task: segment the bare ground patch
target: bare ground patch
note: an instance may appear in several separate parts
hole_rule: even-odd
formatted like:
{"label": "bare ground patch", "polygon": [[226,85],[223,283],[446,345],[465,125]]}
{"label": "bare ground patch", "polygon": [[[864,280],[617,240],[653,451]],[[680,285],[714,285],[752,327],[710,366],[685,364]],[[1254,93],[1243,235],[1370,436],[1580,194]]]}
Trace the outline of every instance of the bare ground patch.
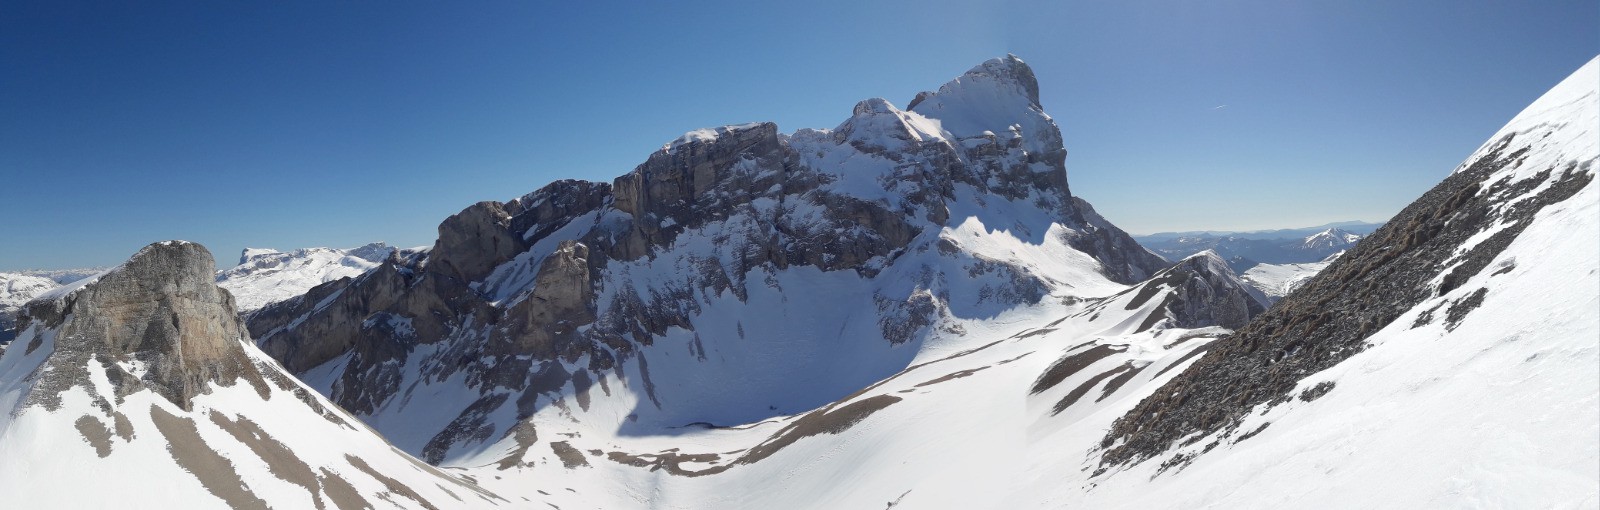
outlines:
{"label": "bare ground patch", "polygon": [[77,419],[74,424],[76,428],[85,440],[95,449],[98,456],[102,458],[109,456],[112,450],[111,431],[97,419],[89,415],[84,415]]}
{"label": "bare ground patch", "polygon": [[194,422],[190,419],[174,415],[157,406],[151,405],[151,417],[158,430],[168,442],[168,451],[179,466],[194,475],[207,490],[234,509],[269,509],[267,503],[253,493],[242,480],[231,461],[209,447],[200,435]]}

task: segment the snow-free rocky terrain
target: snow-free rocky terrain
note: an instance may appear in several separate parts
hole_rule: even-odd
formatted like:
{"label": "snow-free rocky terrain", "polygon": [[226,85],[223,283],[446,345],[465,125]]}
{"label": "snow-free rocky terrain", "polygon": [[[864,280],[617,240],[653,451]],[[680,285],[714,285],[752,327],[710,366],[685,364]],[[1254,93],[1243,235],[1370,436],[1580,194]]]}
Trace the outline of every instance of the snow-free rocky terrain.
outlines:
{"label": "snow-free rocky terrain", "polygon": [[[880,98],[861,102],[838,128],[781,134],[771,123],[730,126],[686,133],[610,184],[565,180],[507,202],[481,202],[442,222],[433,248],[398,252],[359,276],[331,281],[251,314],[244,335],[225,309],[207,329],[233,341],[200,343],[199,352],[243,353],[173,357],[163,339],[194,330],[195,311],[106,306],[93,285],[49,293],[29,305],[23,339],[0,358],[0,393],[19,410],[0,421],[0,459],[23,456],[57,471],[0,471],[0,491],[25,503],[105,505],[88,491],[42,494],[71,480],[62,466],[133,473],[117,485],[172,478],[198,506],[236,504],[235,485],[279,507],[338,506],[341,479],[372,506],[459,508],[1131,508],[1594,507],[1600,504],[1600,344],[1600,201],[1595,182],[1600,65],[1593,61],[1524,111],[1435,188],[1269,309],[1215,251],[1167,262],[1139,246],[1068,191],[1060,131],[1041,108],[1032,72],[1017,58],[994,59],[900,108]],[[144,252],[117,271],[157,290],[173,277],[139,264]],[[158,507],[172,500],[131,489],[115,492],[118,507]],[[172,441],[176,428],[162,413],[188,420],[201,442]],[[284,446],[268,453],[261,434],[229,432],[247,419]],[[189,474],[233,471],[240,485]],[[298,392],[279,365],[322,395]],[[180,242],[147,250],[200,250]],[[155,335],[97,325],[135,325]]]}

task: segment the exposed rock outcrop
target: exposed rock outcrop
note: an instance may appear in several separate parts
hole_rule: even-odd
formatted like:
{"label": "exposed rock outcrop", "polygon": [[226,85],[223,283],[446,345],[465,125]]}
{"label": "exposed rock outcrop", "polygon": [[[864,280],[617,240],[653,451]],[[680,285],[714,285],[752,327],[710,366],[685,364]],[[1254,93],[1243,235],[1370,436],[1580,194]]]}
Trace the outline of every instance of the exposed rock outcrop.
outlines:
{"label": "exposed rock outcrop", "polygon": [[[170,240],[146,246],[125,263],[77,289],[49,293],[27,304],[27,321],[37,321],[39,327],[57,329],[53,344],[54,369],[41,375],[41,391],[34,392],[33,397],[49,399],[82,380],[84,367],[93,362],[106,366],[119,395],[148,388],[185,409],[194,395],[207,391],[207,384],[234,385],[242,380],[266,392],[264,378],[244,354],[240,342],[248,340],[230,294],[214,285],[215,265],[211,254],[199,244]],[[123,367],[131,363],[138,368],[134,374]],[[24,348],[30,351],[40,346],[30,344]]]}
{"label": "exposed rock outcrop", "polygon": [[521,237],[512,230],[511,214],[506,211],[504,204],[492,201],[484,201],[473,205],[448,218],[438,227],[439,237],[431,254],[428,270],[464,282],[478,281],[500,264],[511,259],[528,248]]}
{"label": "exposed rock outcrop", "polygon": [[1072,197],[1074,217],[1084,227],[1068,238],[1068,243],[1075,248],[1089,254],[1101,262],[1105,275],[1114,281],[1129,284],[1144,280],[1169,264],[1165,259],[1141,246],[1127,234],[1102,217],[1085,201],[1077,197]]}
{"label": "exposed rock outcrop", "polygon": [[534,281],[533,291],[526,299],[512,306],[509,322],[522,322],[515,326],[521,333],[500,337],[509,344],[502,347],[497,354],[532,354],[545,359],[554,358],[562,349],[556,342],[570,343],[578,327],[590,324],[595,320],[595,296],[589,262],[590,252],[588,246],[575,241],[567,240],[560,243],[559,247],[544,260]]}
{"label": "exposed rock outcrop", "polygon": [[[1118,420],[1103,440],[1105,465],[1140,461],[1162,454],[1185,437],[1190,445],[1220,431],[1232,431],[1255,406],[1288,401],[1300,381],[1346,360],[1367,348],[1366,339],[1428,299],[1450,295],[1480,272],[1521,234],[1543,208],[1571,198],[1592,183],[1597,159],[1593,140],[1596,106],[1592,64],[1540,100],[1523,113],[1451,175],[1265,313],[1229,337],[1216,341],[1207,354]],[[1480,288],[1451,301],[1451,310],[1444,311],[1447,329],[1485,298]],[[1411,326],[1420,326],[1438,319],[1427,310]]]}
{"label": "exposed rock outcrop", "polygon": [[1190,257],[1157,274],[1139,288],[1138,293],[1165,291],[1164,303],[1144,322],[1147,326],[1159,321],[1167,321],[1169,326],[1183,328],[1195,328],[1218,326],[1230,329],[1242,328],[1252,318],[1265,311],[1265,306],[1250,295],[1245,284],[1235,275],[1223,260],[1213,252],[1208,251]]}

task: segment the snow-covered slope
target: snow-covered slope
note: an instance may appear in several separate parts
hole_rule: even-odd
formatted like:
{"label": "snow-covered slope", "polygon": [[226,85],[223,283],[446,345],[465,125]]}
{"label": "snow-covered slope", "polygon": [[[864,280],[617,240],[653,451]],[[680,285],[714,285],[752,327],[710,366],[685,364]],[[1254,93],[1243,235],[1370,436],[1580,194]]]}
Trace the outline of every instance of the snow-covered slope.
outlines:
{"label": "snow-covered slope", "polygon": [[172,240],[147,246],[124,264],[97,277],[45,293],[27,305],[22,336],[0,358],[0,486],[7,508],[306,508],[350,510],[362,508],[484,508],[510,504],[459,474],[428,466],[395,449],[364,426],[291,378],[259,351],[244,333],[230,296],[213,285],[214,265],[204,247]]}
{"label": "snow-covered slope", "polygon": [[[619,508],[707,509],[733,508],[1044,508],[1038,499],[1006,497],[1027,480],[1082,477],[1083,448],[1036,451],[1039,442],[1078,422],[1098,422],[1103,433],[1106,412],[1124,411],[1155,386],[1178,374],[1226,330],[1218,327],[1178,328],[1165,318],[1148,320],[1168,312],[1167,297],[1188,286],[1150,283],[1159,292],[1129,308],[1133,295],[1074,300],[1062,295],[991,317],[954,321],[940,348],[920,350],[905,369],[825,406],[750,423],[693,423],[647,430],[609,425],[635,412],[630,390],[618,384],[561,390],[566,406],[542,408],[511,437],[450,462],[474,473],[488,487],[501,494],[550,493],[549,502],[564,509]],[[1039,456],[1056,461],[1044,466],[1031,464]]]}
{"label": "snow-covered slope", "polygon": [[1259,298],[1269,306],[1299,287],[1345,253],[1341,251],[1332,255],[1321,261],[1309,263],[1291,264],[1255,264],[1239,276],[1246,284],[1260,292]]}
{"label": "snow-covered slope", "polygon": [[1213,345],[1211,352],[1111,424],[1110,433],[1066,431],[1048,446],[1060,448],[1102,435],[1086,452],[1104,475],[1069,483],[1039,481],[1033,489],[1063,506],[1198,507],[1451,507],[1590,508],[1600,505],[1600,394],[1600,205],[1600,188],[1593,179],[1600,156],[1600,58],[1584,66],[1518,115],[1440,184],[1249,326]]}
{"label": "snow-covered slope", "polygon": [[[251,316],[267,350],[311,384],[300,387],[252,345],[191,243],[158,243],[98,280],[51,291],[32,303],[23,338],[0,359],[0,458],[0,493],[26,507],[120,506],[360,507],[753,508],[1105,508],[1590,507],[1600,505],[1600,348],[1600,188],[1595,184],[1598,64],[1592,63],[1529,108],[1436,188],[1236,333],[1222,328],[1254,313],[1243,283],[1216,254],[1200,254],[1166,268],[1067,192],[1058,139],[1019,60],[989,61],[902,111],[882,100],[863,101],[838,129],[781,135],[764,123],[697,131],[669,144],[614,185],[564,181],[507,203],[482,202],[443,222],[434,248],[397,254],[358,276],[330,281]],[[426,466],[386,444],[357,419],[441,467]],[[102,468],[91,491],[74,482]],[[307,389],[332,395],[348,414]]]}
{"label": "snow-covered slope", "polygon": [[[563,508],[1394,508],[1485,507],[1584,508],[1600,506],[1600,415],[1596,392],[1600,376],[1600,189],[1595,182],[1595,62],[1549,94],[1514,122],[1451,177],[1236,335],[1219,328],[1186,329],[1151,319],[1170,297],[1187,291],[1168,273],[1115,293],[1087,299],[1062,288],[1034,304],[946,322],[901,371],[825,406],[751,423],[691,423],[655,429],[633,426],[640,389],[619,384],[563,384],[557,397],[497,444],[451,457],[450,463],[501,476],[485,483],[498,491],[545,491]],[[1207,256],[1179,266],[1202,272],[1220,262]]]}
{"label": "snow-covered slope", "polygon": [[1109,296],[1161,270],[1165,264],[1068,192],[1061,133],[1039,105],[1033,73],[1014,56],[987,62],[900,108],[882,99],[864,100],[833,130],[803,129],[786,136],[766,122],[699,130],[672,141],[612,184],[564,180],[509,202],[479,203],[442,222],[434,248],[398,258],[348,282],[333,282],[257,313],[249,323],[265,351],[406,449],[433,462],[452,465],[519,437],[517,430],[541,413],[570,413],[594,427],[631,436],[671,433],[693,423],[739,426],[817,409],[903,370],[918,358],[968,345],[965,328],[1036,304]]}
{"label": "snow-covered slope", "polygon": [[239,311],[247,314],[269,304],[302,295],[317,285],[342,278],[353,277],[373,268],[394,253],[396,249],[383,243],[373,243],[349,249],[309,248],[285,252],[268,249],[248,248],[242,252],[238,266],[218,272],[217,285],[232,292],[237,300]]}
{"label": "snow-covered slope", "polygon": [[0,347],[12,341],[16,334],[14,330],[16,315],[20,312],[23,305],[37,295],[57,286],[56,282],[44,277],[13,273],[0,273]]}
{"label": "snow-covered slope", "polygon": [[53,281],[60,285],[69,284],[87,278],[95,276],[109,269],[109,267],[91,267],[87,268],[49,269],[20,271],[15,274],[45,278]]}
{"label": "snow-covered slope", "polygon": [[0,307],[19,308],[33,297],[58,285],[55,281],[43,277],[12,273],[0,273]]}

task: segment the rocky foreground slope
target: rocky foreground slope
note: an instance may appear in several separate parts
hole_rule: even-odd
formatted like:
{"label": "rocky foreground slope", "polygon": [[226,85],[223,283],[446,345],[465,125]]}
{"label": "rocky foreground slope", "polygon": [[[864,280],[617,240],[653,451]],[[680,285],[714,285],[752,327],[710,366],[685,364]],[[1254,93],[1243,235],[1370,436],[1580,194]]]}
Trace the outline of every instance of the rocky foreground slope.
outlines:
{"label": "rocky foreground slope", "polygon": [[[1443,181],[1300,288],[1236,333],[1210,344],[1205,356],[1114,421],[1091,453],[1100,474],[1085,495],[1065,499],[1188,507],[1273,501],[1290,506],[1505,507],[1585,507],[1595,505],[1600,491],[1600,415],[1595,390],[1600,374],[1595,340],[1600,333],[1600,199],[1594,177],[1600,156],[1600,60],[1593,60],[1520,113]],[[1233,493],[1202,490],[1202,486],[1244,487]]]}
{"label": "rocky foreground slope", "polygon": [[196,244],[172,241],[149,245],[120,266],[94,278],[48,292],[28,303],[15,345],[0,356],[0,487],[7,506],[22,508],[165,508],[307,508],[348,510],[385,507],[442,508],[490,507],[506,502],[460,474],[444,472],[397,451],[363,425],[293,379],[258,351],[245,332],[229,293],[213,284],[215,269],[210,253]]}

